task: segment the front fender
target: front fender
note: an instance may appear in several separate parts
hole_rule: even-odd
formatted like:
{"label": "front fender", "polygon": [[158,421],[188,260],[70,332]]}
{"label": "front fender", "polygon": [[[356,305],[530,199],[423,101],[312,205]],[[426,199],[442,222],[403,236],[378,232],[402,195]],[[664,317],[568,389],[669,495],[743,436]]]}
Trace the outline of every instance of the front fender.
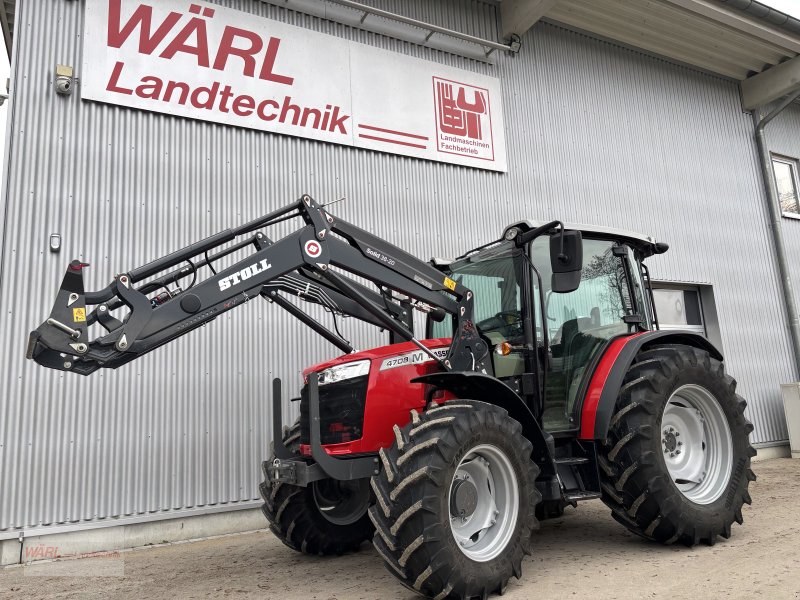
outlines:
{"label": "front fender", "polygon": [[523,435],[532,443],[534,450],[533,458],[540,465],[543,474],[554,475],[553,456],[553,437],[544,433],[535,417],[523,399],[506,384],[492,376],[476,372],[454,372],[450,371],[425,375],[411,379],[412,383],[424,383],[450,392],[462,399],[477,400],[498,406],[506,410],[510,416],[519,422],[523,428]]}
{"label": "front fender", "polygon": [[614,339],[609,343],[594,372],[584,397],[581,413],[581,426],[579,438],[586,440],[605,440],[621,387],[626,374],[637,354],[653,344],[677,344],[695,347],[706,351],[717,360],[723,361],[723,355],[713,344],[699,334],[688,331],[648,331]]}

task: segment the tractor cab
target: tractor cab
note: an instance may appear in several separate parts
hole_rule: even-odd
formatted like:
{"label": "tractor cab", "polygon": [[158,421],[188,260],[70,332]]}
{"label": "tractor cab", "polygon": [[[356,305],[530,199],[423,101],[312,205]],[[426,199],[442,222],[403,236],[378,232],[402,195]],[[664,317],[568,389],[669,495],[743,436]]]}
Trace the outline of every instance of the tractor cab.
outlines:
{"label": "tractor cab", "polygon": [[[657,327],[644,258],[667,250],[666,244],[658,244],[650,237],[615,229],[571,225],[525,241],[526,234],[540,228],[539,224],[524,221],[506,227],[501,242],[471,251],[452,261],[435,261],[451,278],[475,292],[475,324],[491,349],[494,374],[522,396],[547,432],[568,432],[578,428],[580,405],[595,363],[613,339]],[[430,320],[426,337],[444,337],[452,333],[451,323]],[[565,251],[561,251],[562,230],[573,236]],[[558,265],[571,261],[571,280]]]}

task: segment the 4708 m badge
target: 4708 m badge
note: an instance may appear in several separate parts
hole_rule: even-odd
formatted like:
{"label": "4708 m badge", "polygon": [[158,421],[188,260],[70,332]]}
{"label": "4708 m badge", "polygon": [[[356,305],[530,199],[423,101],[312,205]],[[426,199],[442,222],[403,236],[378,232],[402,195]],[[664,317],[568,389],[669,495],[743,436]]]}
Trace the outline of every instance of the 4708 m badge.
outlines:
{"label": "4708 m badge", "polygon": [[[404,366],[424,363],[435,360],[429,355],[422,351],[414,351],[409,353],[385,359],[381,364],[380,369],[382,371]],[[432,349],[432,353],[440,360],[444,360],[447,355],[448,348],[444,348]]]}

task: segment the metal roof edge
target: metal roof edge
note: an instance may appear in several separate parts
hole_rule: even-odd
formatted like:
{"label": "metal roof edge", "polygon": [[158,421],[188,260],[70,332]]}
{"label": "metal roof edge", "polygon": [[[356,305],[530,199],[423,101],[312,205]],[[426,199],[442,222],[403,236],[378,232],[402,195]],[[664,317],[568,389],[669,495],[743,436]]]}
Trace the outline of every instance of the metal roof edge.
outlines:
{"label": "metal roof edge", "polygon": [[736,9],[771,25],[800,36],[800,20],[756,0],[716,0],[720,3],[732,8]]}

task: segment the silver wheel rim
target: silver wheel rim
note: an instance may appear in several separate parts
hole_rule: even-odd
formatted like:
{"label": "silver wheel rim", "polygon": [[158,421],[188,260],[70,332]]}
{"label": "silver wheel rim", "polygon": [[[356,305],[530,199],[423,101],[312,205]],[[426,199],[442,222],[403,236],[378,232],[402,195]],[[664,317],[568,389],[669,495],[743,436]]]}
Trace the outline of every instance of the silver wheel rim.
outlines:
{"label": "silver wheel rim", "polygon": [[472,448],[459,463],[449,489],[450,519],[451,530],[456,542],[463,554],[476,562],[485,562],[491,560],[503,552],[509,543],[515,530],[519,512],[519,487],[513,466],[504,452],[493,445],[484,444]]}
{"label": "silver wheel rim", "polygon": [[350,481],[341,481],[325,480],[312,483],[313,496],[317,507],[325,519],[334,524],[343,526],[352,524],[359,520],[366,512],[369,506],[370,498],[368,478]]}
{"label": "silver wheel rim", "polygon": [[666,403],[661,422],[661,443],[664,459],[671,479],[684,496],[694,503],[703,505],[712,503],[722,496],[730,480],[733,460],[733,445],[729,424],[723,409],[712,393],[699,385],[689,384],[676,389]]}

